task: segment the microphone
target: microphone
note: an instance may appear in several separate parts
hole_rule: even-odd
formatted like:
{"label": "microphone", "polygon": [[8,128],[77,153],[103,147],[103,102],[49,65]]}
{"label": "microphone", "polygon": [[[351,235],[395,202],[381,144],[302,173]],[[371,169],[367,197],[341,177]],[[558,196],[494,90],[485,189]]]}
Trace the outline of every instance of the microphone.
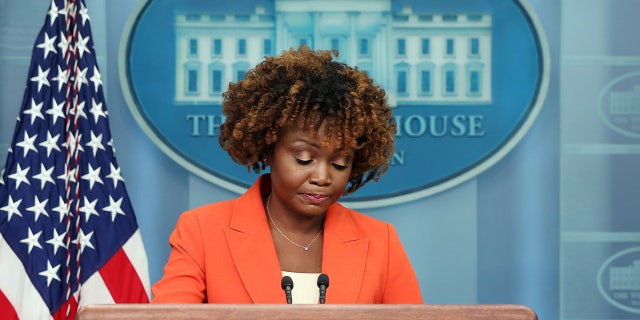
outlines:
{"label": "microphone", "polygon": [[319,275],[317,282],[317,284],[319,288],[319,303],[321,304],[325,304],[326,294],[326,289],[328,288],[329,284],[329,279],[327,275],[323,273]]}
{"label": "microphone", "polygon": [[284,276],[281,281],[281,286],[282,288],[285,292],[287,304],[292,304],[292,296],[291,292],[293,288],[293,280],[288,276]]}

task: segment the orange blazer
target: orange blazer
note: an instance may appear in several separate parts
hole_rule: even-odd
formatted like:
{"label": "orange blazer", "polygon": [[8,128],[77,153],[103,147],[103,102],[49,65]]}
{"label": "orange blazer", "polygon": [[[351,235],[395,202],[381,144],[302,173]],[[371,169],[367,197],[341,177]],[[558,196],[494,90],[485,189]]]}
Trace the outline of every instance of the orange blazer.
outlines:
{"label": "orange blazer", "polygon": [[[247,192],[236,199],[207,205],[186,212],[181,215],[169,240],[172,250],[162,278],[152,288],[153,298],[151,303],[286,303],[285,295],[281,287],[281,271],[263,205],[260,187],[262,179],[267,183],[270,178],[266,175],[259,178]],[[326,304],[387,303],[392,304],[423,303],[417,278],[393,225],[374,219],[336,203],[328,209],[325,217],[322,271],[329,276],[330,282],[326,292]]]}

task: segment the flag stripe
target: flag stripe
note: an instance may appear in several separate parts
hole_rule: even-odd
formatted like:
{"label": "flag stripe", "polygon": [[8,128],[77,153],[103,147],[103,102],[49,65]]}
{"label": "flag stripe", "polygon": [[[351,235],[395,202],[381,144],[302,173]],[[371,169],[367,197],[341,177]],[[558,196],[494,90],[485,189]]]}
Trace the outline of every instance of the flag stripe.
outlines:
{"label": "flag stripe", "polygon": [[70,297],[58,310],[54,315],[53,313],[53,320],[62,320],[75,319],[76,312],[78,308],[78,304],[75,296],[70,296]]}
{"label": "flag stripe", "polygon": [[[100,270],[100,273],[115,302],[118,303],[128,303],[149,299],[135,269],[127,257],[123,250],[119,250]],[[117,284],[123,281],[130,284],[126,287],[120,286]]]}
{"label": "flag stripe", "polygon": [[[137,253],[145,252],[142,236],[139,230],[137,230],[123,246],[123,249],[127,255],[135,270],[138,275],[149,275],[148,267],[148,263],[146,255],[142,255]],[[151,292],[151,288],[148,276],[140,276],[140,280],[141,282],[147,297],[147,300],[150,301],[151,297],[149,293]]]}
{"label": "flag stripe", "polygon": [[19,319],[17,315],[13,306],[7,298],[3,293],[4,292],[0,291],[0,314],[2,317],[2,319],[9,320],[15,320]]}
{"label": "flag stripe", "polygon": [[111,304],[116,303],[111,296],[110,292],[101,275],[98,271],[92,275],[83,285],[81,301],[80,306],[92,304]]}

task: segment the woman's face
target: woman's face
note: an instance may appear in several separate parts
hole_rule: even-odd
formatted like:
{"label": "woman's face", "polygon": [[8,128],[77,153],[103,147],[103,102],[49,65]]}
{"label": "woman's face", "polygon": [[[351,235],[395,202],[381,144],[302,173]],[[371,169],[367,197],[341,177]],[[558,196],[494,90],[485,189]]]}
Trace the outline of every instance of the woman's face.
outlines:
{"label": "woman's face", "polygon": [[324,124],[315,136],[301,129],[295,128],[283,129],[280,137],[274,148],[274,152],[270,161],[270,166],[272,186],[271,210],[293,215],[312,216],[323,215],[329,206],[338,200],[346,188],[352,168],[353,151],[338,149],[334,137],[329,137],[328,144],[323,144],[323,138]]}

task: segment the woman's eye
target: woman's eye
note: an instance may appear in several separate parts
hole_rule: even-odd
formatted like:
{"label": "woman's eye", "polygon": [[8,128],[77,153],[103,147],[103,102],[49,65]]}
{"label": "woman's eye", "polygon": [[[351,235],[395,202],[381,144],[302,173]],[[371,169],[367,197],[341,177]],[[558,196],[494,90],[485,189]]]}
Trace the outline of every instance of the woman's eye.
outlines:
{"label": "woman's eye", "polygon": [[314,160],[308,160],[296,159],[297,163],[302,165],[306,165],[311,164],[311,162]]}
{"label": "woman's eye", "polygon": [[343,171],[341,170],[345,170],[349,167],[345,165],[335,164],[334,162],[333,166],[338,170]]}

